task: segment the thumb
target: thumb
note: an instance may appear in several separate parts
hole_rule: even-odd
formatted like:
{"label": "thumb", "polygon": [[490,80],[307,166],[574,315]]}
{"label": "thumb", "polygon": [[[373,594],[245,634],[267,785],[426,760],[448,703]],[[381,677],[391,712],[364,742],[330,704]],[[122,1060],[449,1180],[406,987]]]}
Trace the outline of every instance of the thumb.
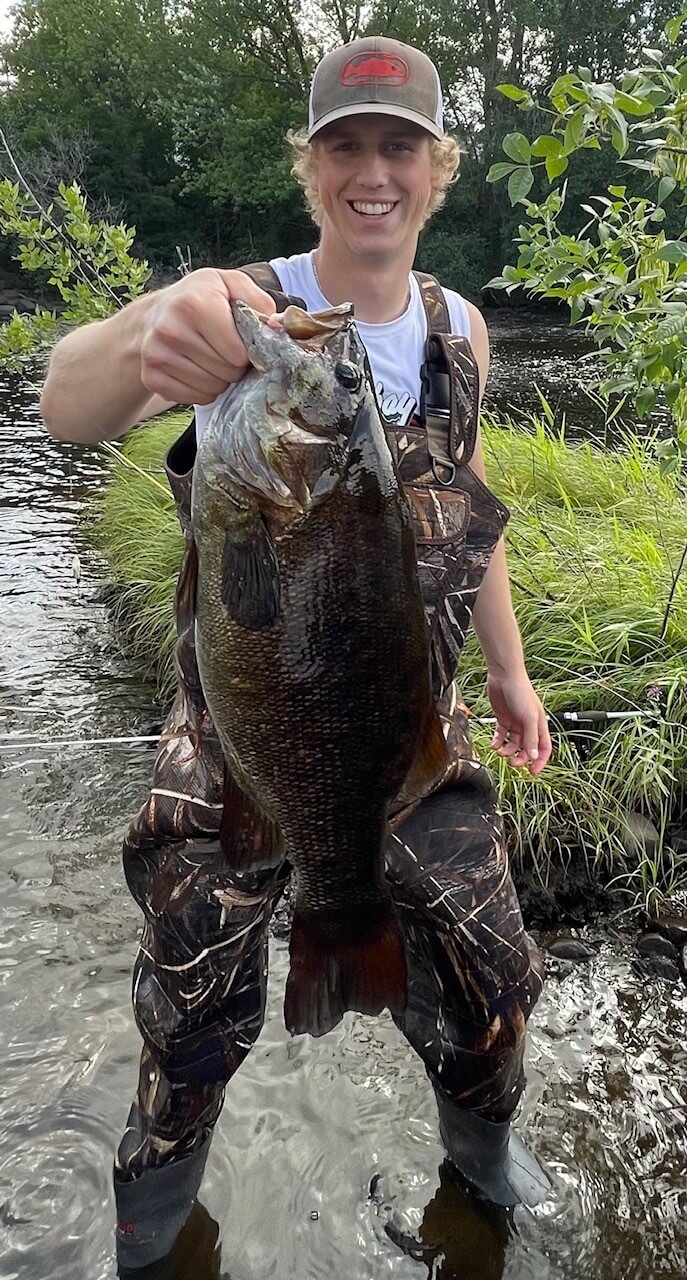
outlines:
{"label": "thumb", "polygon": [[241,300],[262,315],[271,316],[276,312],[276,303],[269,293],[262,289],[245,273],[235,269],[218,269],[218,273],[227,291],[228,300]]}

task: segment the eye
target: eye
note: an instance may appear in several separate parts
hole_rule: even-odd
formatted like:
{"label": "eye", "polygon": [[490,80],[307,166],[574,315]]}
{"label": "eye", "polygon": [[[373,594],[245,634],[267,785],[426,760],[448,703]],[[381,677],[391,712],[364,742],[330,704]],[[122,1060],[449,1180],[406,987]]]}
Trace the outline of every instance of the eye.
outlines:
{"label": "eye", "polygon": [[336,378],[343,387],[352,392],[358,391],[361,385],[362,377],[360,370],[350,361],[340,360],[336,362],[334,370]]}

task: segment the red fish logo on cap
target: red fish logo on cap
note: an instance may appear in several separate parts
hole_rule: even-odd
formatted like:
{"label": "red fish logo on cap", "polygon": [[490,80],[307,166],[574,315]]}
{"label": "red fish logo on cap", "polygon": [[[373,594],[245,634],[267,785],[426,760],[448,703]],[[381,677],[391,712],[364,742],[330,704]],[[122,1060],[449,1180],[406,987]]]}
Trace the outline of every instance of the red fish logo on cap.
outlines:
{"label": "red fish logo on cap", "polygon": [[405,61],[399,56],[382,52],[372,54],[365,52],[356,55],[350,59],[341,72],[340,81],[345,87],[356,87],[375,84],[398,86],[405,84],[409,76],[409,69]]}

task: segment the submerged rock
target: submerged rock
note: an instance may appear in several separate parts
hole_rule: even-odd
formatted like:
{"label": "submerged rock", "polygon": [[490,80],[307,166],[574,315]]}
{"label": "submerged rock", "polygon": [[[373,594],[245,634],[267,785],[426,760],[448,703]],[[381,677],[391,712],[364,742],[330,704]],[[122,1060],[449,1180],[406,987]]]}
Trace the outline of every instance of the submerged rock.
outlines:
{"label": "submerged rock", "polygon": [[588,961],[596,955],[595,949],[579,939],[571,938],[558,938],[547,947],[547,953],[553,957],[571,961]]}
{"label": "submerged rock", "polygon": [[680,976],[680,972],[675,961],[663,956],[657,955],[643,957],[633,963],[632,967],[635,973],[640,979],[661,978],[672,983],[678,982]]}
{"label": "submerged rock", "polygon": [[645,957],[663,957],[676,962],[678,955],[678,949],[668,938],[657,932],[650,932],[639,938],[636,945],[640,954]]}
{"label": "submerged rock", "polygon": [[656,931],[666,937],[677,947],[681,947],[687,944],[687,916],[660,914],[655,922],[655,927]]}

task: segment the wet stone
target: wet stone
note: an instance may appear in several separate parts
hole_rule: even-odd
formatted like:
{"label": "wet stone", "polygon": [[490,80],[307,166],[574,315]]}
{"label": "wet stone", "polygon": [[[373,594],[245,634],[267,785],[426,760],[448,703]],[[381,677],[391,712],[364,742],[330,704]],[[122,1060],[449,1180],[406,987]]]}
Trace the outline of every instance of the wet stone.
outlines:
{"label": "wet stone", "polygon": [[639,979],[644,980],[660,978],[673,983],[679,981],[680,975],[678,967],[675,961],[662,956],[648,956],[632,963],[632,968]]}
{"label": "wet stone", "polygon": [[656,931],[660,933],[670,940],[676,947],[681,947],[687,944],[687,917],[674,915],[659,915],[655,924]]}
{"label": "wet stone", "polygon": [[639,938],[637,945],[637,951],[644,957],[662,957],[674,961],[678,958],[678,949],[669,939],[658,933],[649,933]]}
{"label": "wet stone", "polygon": [[559,938],[549,945],[546,953],[555,958],[572,961],[587,961],[593,958],[596,953],[593,947],[577,939],[571,938]]}

